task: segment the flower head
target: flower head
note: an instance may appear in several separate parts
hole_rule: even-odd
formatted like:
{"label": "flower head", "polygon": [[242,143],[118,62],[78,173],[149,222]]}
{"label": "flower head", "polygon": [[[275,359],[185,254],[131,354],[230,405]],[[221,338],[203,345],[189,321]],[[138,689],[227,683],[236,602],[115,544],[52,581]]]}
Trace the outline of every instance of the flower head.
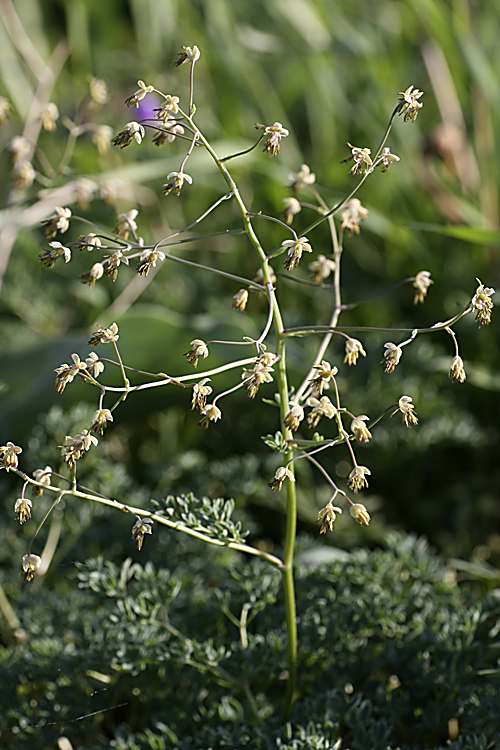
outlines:
{"label": "flower head", "polygon": [[430,276],[430,272],[426,271],[420,271],[416,276],[413,282],[413,286],[415,287],[417,291],[414,297],[414,304],[423,303],[425,298],[427,294],[428,288],[434,283]]}
{"label": "flower head", "polygon": [[97,378],[104,370],[104,363],[100,361],[98,355],[94,352],[90,352],[88,356],[85,361],[87,368],[87,370],[92,377]]}
{"label": "flower head", "polygon": [[90,339],[88,343],[93,347],[97,346],[100,343],[113,343],[117,341],[119,337],[117,324],[113,323],[108,329],[98,324],[97,327],[97,331],[92,334]]}
{"label": "flower head", "polygon": [[21,525],[31,518],[31,514],[32,502],[27,498],[21,497],[16,500],[15,506],[14,510],[16,519]]}
{"label": "flower head", "polygon": [[199,58],[201,53],[197,46],[190,47],[186,46],[182,46],[183,51],[178,53],[178,57],[176,60],[172,61],[172,65],[177,67],[184,63],[195,63]]}
{"label": "flower head", "polygon": [[94,414],[92,419],[93,423],[91,429],[98,433],[102,435],[108,421],[111,422],[113,421],[113,417],[111,411],[108,409],[98,409]]}
{"label": "flower head", "polygon": [[416,101],[423,96],[423,92],[415,88],[412,84],[405,92],[399,92],[400,100],[399,98],[398,113],[400,115],[404,114],[404,122],[415,121],[419,111],[422,107],[423,103]]}
{"label": "flower head", "polygon": [[368,487],[368,482],[366,477],[371,475],[371,471],[367,467],[356,465],[349,475],[348,484],[349,488],[355,493],[361,490],[365,487]]}
{"label": "flower head", "polygon": [[297,193],[305,187],[312,185],[316,179],[316,175],[310,171],[308,164],[302,164],[298,173],[290,173],[288,177],[291,181],[290,189],[295,193]]}
{"label": "flower head", "polygon": [[131,96],[125,100],[126,105],[129,106],[134,105],[135,109],[139,107],[139,102],[145,98],[147,94],[154,91],[154,85],[146,85],[141,79],[137,83],[140,89]]}
{"label": "flower head", "polygon": [[466,379],[466,375],[463,360],[458,355],[453,358],[451,363],[449,376],[452,382],[456,382],[463,383]]}
{"label": "flower head", "polygon": [[350,169],[350,174],[354,175],[361,172],[365,163],[368,167],[372,167],[373,163],[370,155],[372,151],[368,148],[362,148],[351,146],[353,144],[347,143],[352,153],[351,157],[346,159],[341,163],[347,163],[354,160],[354,166]]}
{"label": "flower head", "polygon": [[156,115],[157,119],[163,120],[165,124],[170,118],[172,114],[177,114],[179,111],[179,97],[170,95],[166,95],[160,107],[156,111]]}
{"label": "flower head", "polygon": [[137,520],[132,528],[132,539],[138,550],[140,551],[142,548],[145,534],[152,534],[154,521],[150,518],[142,518],[138,517]]}
{"label": "flower head", "polygon": [[395,411],[399,411],[402,413],[404,422],[407,427],[418,424],[418,418],[415,409],[414,405],[412,403],[412,398],[408,396],[402,396],[398,402],[398,409]]}
{"label": "flower head", "polygon": [[22,562],[23,574],[26,581],[31,581],[35,576],[37,571],[41,564],[41,558],[37,555],[32,554],[28,554],[23,556]]}
{"label": "flower head", "polygon": [[381,161],[383,165],[382,172],[386,172],[394,161],[398,162],[401,158],[396,155],[391,153],[389,148],[385,147],[382,152],[377,163],[378,165]]}
{"label": "flower head", "polygon": [[112,142],[113,130],[109,125],[95,125],[92,134],[92,142],[100,155],[107,153]]}
{"label": "flower head", "polygon": [[7,472],[18,467],[18,455],[22,452],[22,448],[16,445],[10,441],[5,444],[7,445],[0,446],[0,459],[2,459],[4,468]]}
{"label": "flower head", "polygon": [[56,390],[59,394],[63,392],[67,384],[71,383],[78,374],[82,374],[86,369],[86,362],[81,361],[79,355],[75,353],[72,353],[73,365],[63,364],[56,369],[56,378],[55,380]]}
{"label": "flower head", "polygon": [[91,435],[89,430],[85,429],[83,431],[74,437],[68,436],[65,437],[65,444],[58,447],[62,450],[64,460],[68,465],[69,469],[75,465],[76,461],[80,459],[84,452],[88,451],[91,446],[98,444],[98,440],[95,436]]}
{"label": "flower head", "polygon": [[302,256],[303,252],[312,252],[312,248],[306,237],[301,237],[296,240],[287,240],[282,243],[282,246],[288,249],[288,256],[284,263],[284,265],[287,270],[291,270],[297,266]]}
{"label": "flower head", "polygon": [[164,252],[157,249],[153,250],[145,249],[141,255],[139,262],[137,266],[137,271],[140,275],[147,276],[151,268],[156,266],[157,261],[163,261],[166,257]]}
{"label": "flower head", "polygon": [[352,338],[347,338],[345,346],[346,355],[343,362],[350,366],[356,364],[360,354],[364,357],[366,357],[366,353],[360,341],[356,339]]}
{"label": "flower head", "polygon": [[220,409],[214,404],[208,404],[204,406],[201,412],[203,416],[202,420],[199,422],[199,426],[204,427],[202,428],[207,429],[210,423],[210,422],[219,420],[222,416]]}
{"label": "flower head", "polygon": [[292,482],[295,482],[295,478],[293,472],[288,468],[284,466],[280,466],[276,471],[273,480],[267,484],[274,491],[281,490],[283,482],[287,479]]}
{"label": "flower head", "polygon": [[38,482],[44,486],[33,485],[32,492],[34,497],[41,496],[43,492],[44,487],[50,486],[52,471],[51,467],[47,465],[44,469],[38,469],[33,472],[33,476],[34,480]]}
{"label": "flower head", "polygon": [[72,213],[70,209],[65,207],[55,207],[53,215],[48,219],[42,222],[42,224],[45,228],[45,234],[48,239],[52,238],[56,235],[57,231],[64,233],[69,229],[69,220]]}
{"label": "flower head", "polygon": [[271,374],[273,371],[272,364],[274,364],[276,358],[274,354],[270,353],[265,353],[255,359],[254,367],[250,370],[245,368],[242,376],[246,381],[246,389],[249,397],[253,399],[256,395],[260,386],[264,383],[272,382],[273,379]]}
{"label": "flower head", "polygon": [[402,355],[402,348],[390,342],[384,344],[385,347],[384,358],[381,363],[385,364],[385,372],[389,374],[392,373],[399,362]]}
{"label": "flower head", "polygon": [[135,236],[138,227],[135,220],[139,213],[137,209],[132,209],[127,212],[118,214],[116,228],[116,234],[126,240],[131,232]]}
{"label": "flower head", "polygon": [[354,233],[359,235],[360,229],[360,222],[366,219],[368,214],[368,210],[362,206],[360,200],[356,198],[353,198],[347,202],[341,216],[342,220],[341,223],[341,228],[346,231],[351,235]]}
{"label": "flower head", "polygon": [[39,116],[40,121],[44,130],[51,132],[56,131],[56,122],[59,118],[59,111],[57,107],[53,102],[49,102],[42,111]]}
{"label": "flower head", "polygon": [[324,389],[329,387],[329,381],[333,379],[338,373],[338,368],[335,366],[332,367],[330,363],[323,359],[321,363],[314,365],[313,368],[316,372],[316,376],[310,380],[311,384],[311,393],[313,397],[320,397]]}
{"label": "flower head", "polygon": [[366,443],[371,439],[372,435],[366,426],[365,422],[369,420],[369,416],[363,415],[353,419],[351,423],[351,430],[354,435],[357,442],[362,443]]}
{"label": "flower head", "polygon": [[342,509],[338,507],[333,506],[330,501],[325,507],[321,509],[318,516],[317,523],[321,523],[320,534],[324,534],[328,531],[326,530],[333,531],[333,525],[336,518],[336,514],[342,514]]}
{"label": "flower head", "polygon": [[369,514],[365,506],[361,504],[353,504],[350,508],[350,514],[359,524],[364,525],[369,525],[371,519]]}
{"label": "flower head", "polygon": [[304,418],[304,408],[299,404],[295,403],[290,405],[291,406],[290,410],[285,417],[284,421],[284,425],[293,432],[297,431],[299,427],[301,422]]}
{"label": "flower head", "polygon": [[326,279],[335,269],[336,264],[331,258],[327,258],[324,254],[320,254],[315,261],[311,262],[308,266],[308,268],[311,273],[312,280],[316,283],[320,283]]}
{"label": "flower head", "polygon": [[189,364],[191,364],[196,368],[198,363],[198,359],[201,357],[205,358],[208,357],[209,353],[208,347],[204,341],[200,339],[196,339],[190,342],[191,349],[183,355],[187,357],[187,359]]}
{"label": "flower head", "polygon": [[96,281],[102,277],[104,273],[104,266],[98,262],[93,265],[89,271],[85,273],[80,276],[81,281],[83,284],[87,284],[91,287],[95,286]]}
{"label": "flower head", "polygon": [[134,140],[140,145],[145,135],[145,130],[142,124],[135,121],[131,121],[125,125],[122,131],[121,131],[112,139],[112,143],[122,149],[128,146]]}
{"label": "flower head", "polygon": [[264,130],[264,135],[268,135],[269,137],[265,145],[263,150],[268,152],[271,156],[275,156],[279,154],[281,142],[281,138],[289,136],[289,131],[283,127],[283,126],[280,122],[276,122],[271,126],[267,126],[259,124],[255,125],[256,129]]}
{"label": "flower head", "polygon": [[491,322],[491,312],[493,308],[493,303],[490,298],[496,291],[492,288],[487,288],[481,283],[479,279],[476,279],[479,285],[471,302],[472,309],[476,311],[476,316],[475,320],[479,323],[479,326],[486,325]]}
{"label": "flower head", "polygon": [[163,190],[165,195],[172,193],[178,196],[180,192],[185,181],[187,181],[191,185],[193,181],[191,176],[183,172],[175,172],[175,171],[168,174],[167,177],[168,182],[163,186]]}
{"label": "flower head", "polygon": [[311,396],[307,402],[308,406],[312,407],[312,409],[308,416],[307,420],[309,427],[313,428],[316,427],[320,419],[325,415],[329,420],[335,417],[337,413],[337,408],[332,403],[330,399],[326,396],[322,396],[319,400]]}
{"label": "flower head", "polygon": [[193,386],[193,391],[191,405],[191,409],[198,409],[202,414],[207,400],[207,396],[211,394],[213,390],[211,386],[206,384],[211,380],[208,378],[206,378],[201,381]]}
{"label": "flower head", "polygon": [[291,225],[293,221],[294,216],[298,214],[301,210],[301,205],[299,201],[294,197],[288,197],[283,199],[284,209],[281,215],[285,221],[287,225]]}
{"label": "flower head", "polygon": [[248,300],[249,294],[248,289],[240,289],[233,297],[232,307],[241,311],[245,311]]}

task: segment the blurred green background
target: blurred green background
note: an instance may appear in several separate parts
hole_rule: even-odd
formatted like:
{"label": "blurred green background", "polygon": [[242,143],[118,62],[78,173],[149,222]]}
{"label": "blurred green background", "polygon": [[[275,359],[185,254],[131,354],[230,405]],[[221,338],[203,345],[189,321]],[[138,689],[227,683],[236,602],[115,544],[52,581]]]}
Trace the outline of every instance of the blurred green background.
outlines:
{"label": "blurred green background", "polygon": [[[117,282],[102,279],[93,290],[78,281],[96,259],[81,253],[47,271],[36,259],[47,243],[39,224],[58,204],[113,231],[117,212],[139,208],[139,231],[147,244],[191,223],[226,190],[206,154],[197,150],[186,169],[195,181],[177,197],[161,195],[167,173],[179,168],[185,149],[182,141],[156,148],[148,137],[142,145],[99,154],[85,126],[73,152],[68,152],[68,121],[110,126],[115,134],[136,115],[123,104],[141,79],[187,102],[188,68],[169,65],[183,45],[198,45],[202,54],[196,66],[195,98],[198,123],[221,155],[253,144],[255,123],[280,121],[290,132],[276,160],[257,150],[230,165],[250,210],[280,215],[289,174],[306,162],[317,175],[317,186],[331,206],[350,191],[354,182],[342,160],[350,154],[346,142],[376,148],[400,93],[413,84],[424,92],[424,107],[415,123],[396,122],[387,145],[402,158],[387,174],[376,173],[366,182],[359,197],[370,212],[359,237],[346,238],[343,260],[343,301],[376,298],[343,314],[343,325],[411,327],[431,325],[460,311],[475,291],[477,277],[488,286],[498,286],[498,138],[500,109],[498,11],[493,3],[457,1],[273,0],[234,3],[229,0],[46,0],[0,1],[0,94],[12,103],[12,115],[0,128],[2,183],[0,266],[0,443],[11,439],[24,447],[22,466],[27,471],[60,461],[55,446],[85,424],[96,405],[96,392],[75,382],[60,396],[54,390],[54,369],[76,352],[86,357],[88,335],[95,325],[118,321],[123,359],[141,369],[179,374],[185,370],[184,353],[193,337],[242,339],[261,330],[267,312],[263,300],[252,295],[246,314],[230,309],[236,284],[167,262],[146,280],[122,265]],[[342,366],[343,352],[334,342],[326,357],[337,366],[344,403],[354,413],[374,417],[404,394],[411,395],[420,418],[419,427],[407,431],[397,417],[379,424],[368,447],[358,449],[359,460],[373,470],[366,502],[374,521],[367,532],[343,516],[326,543],[347,547],[381,542],[390,527],[424,533],[443,554],[498,566],[500,559],[500,523],[498,447],[498,319],[491,326],[479,330],[471,315],[456,327],[467,374],[465,385],[452,384],[447,375],[454,348],[448,335],[422,336],[407,349],[394,375],[385,376],[379,363],[389,334],[360,334],[368,356],[353,369]],[[199,429],[184,392],[162,389],[128,399],[100,444],[102,457],[86,456],[81,480],[95,487],[97,470],[102,489],[129,499],[186,491],[234,498],[254,537],[270,548],[281,542],[284,522],[282,500],[266,487],[277,463],[259,437],[279,428],[276,410],[261,403],[261,396],[272,398],[271,386],[251,402],[239,391],[224,402],[224,419],[207,432]],[[26,191],[12,190],[12,139],[32,127],[33,98],[57,103],[60,114],[56,131],[38,133],[33,160],[38,179]],[[230,235],[183,245],[182,255],[252,279],[258,266],[245,237]],[[278,287],[287,327],[328,322],[330,294],[279,277]],[[300,467],[300,528],[317,536],[316,515],[329,493],[320,477],[308,467]],[[20,487],[4,474],[0,509],[9,558],[19,552],[12,507]],[[91,532],[81,539],[97,509],[74,510],[72,543],[61,553],[77,559],[97,546]],[[319,340],[311,338],[295,340],[290,347],[291,384],[300,385]],[[425,268],[434,280],[425,305],[414,306],[411,285],[379,298],[377,294]],[[200,234],[241,227],[233,205],[223,204],[201,224]],[[110,100],[98,110],[87,106],[90,76],[106,80]],[[257,224],[263,244],[270,249],[282,242],[283,230],[269,222]],[[342,479],[346,473],[345,448],[324,459],[328,469]],[[330,241],[324,225],[309,236],[316,253],[329,253]],[[228,350],[214,347],[206,366],[221,363]],[[315,217],[305,209],[293,225],[298,232]],[[75,222],[61,240],[73,240],[84,231]],[[102,201],[103,189],[115,194],[113,202]],[[221,378],[221,388],[234,384],[234,378]],[[294,276],[308,278],[305,263]]]}

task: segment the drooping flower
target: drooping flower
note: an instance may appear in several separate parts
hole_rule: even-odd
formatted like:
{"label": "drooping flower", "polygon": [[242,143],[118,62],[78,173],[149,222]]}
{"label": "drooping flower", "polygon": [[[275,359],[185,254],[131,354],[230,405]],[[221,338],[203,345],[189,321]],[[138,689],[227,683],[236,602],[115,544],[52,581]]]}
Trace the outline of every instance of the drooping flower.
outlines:
{"label": "drooping flower", "polygon": [[350,515],[361,525],[369,525],[371,519],[369,514],[365,506],[361,504],[353,504],[350,508]]}
{"label": "drooping flower", "polygon": [[382,172],[386,172],[390,167],[392,163],[396,161],[396,162],[400,161],[400,157],[396,155],[391,153],[389,148],[385,147],[382,152],[379,158],[383,165]]}
{"label": "drooping flower", "polygon": [[355,493],[359,492],[361,490],[365,487],[368,487],[368,482],[366,477],[371,475],[371,471],[367,467],[363,466],[356,465],[349,475],[348,484],[349,488]]}
{"label": "drooping flower", "polygon": [[245,311],[248,300],[249,294],[248,289],[240,289],[233,297],[232,307],[241,311]]}
{"label": "drooping flower", "polygon": [[412,84],[405,92],[399,92],[400,99],[399,102],[399,108],[398,115],[404,115],[404,122],[411,122],[415,121],[419,111],[422,107],[423,103],[416,101],[423,96],[423,92],[415,88]]}
{"label": "drooping flower", "polygon": [[190,342],[191,349],[183,355],[187,357],[187,359],[189,364],[191,364],[196,368],[198,363],[198,359],[201,357],[205,358],[208,357],[209,353],[208,347],[204,341],[200,339],[195,339]]}
{"label": "drooping flower", "polygon": [[44,469],[38,469],[33,472],[33,479],[43,486],[35,485],[32,486],[32,492],[34,497],[42,496],[44,487],[50,486],[51,480],[52,471],[51,467],[47,465]]}
{"label": "drooping flower", "polygon": [[361,172],[365,164],[369,167],[374,166],[370,155],[372,151],[368,148],[362,148],[351,146],[353,144],[347,143],[352,153],[351,157],[346,159],[341,163],[347,163],[354,160],[354,166],[350,169],[350,173],[352,176]]}
{"label": "drooping flower", "polygon": [[152,534],[154,521],[150,518],[142,518],[138,517],[137,520],[132,528],[132,539],[134,543],[139,551],[142,549],[145,534]]}
{"label": "drooping flower", "polygon": [[140,275],[147,276],[151,268],[156,266],[157,261],[163,261],[166,257],[164,252],[157,249],[155,250],[145,249],[141,255],[137,267],[137,271]]}
{"label": "drooping flower", "polygon": [[130,145],[133,139],[140,145],[145,135],[145,130],[142,124],[135,121],[131,121],[125,125],[122,131],[121,131],[112,139],[112,143],[122,149]]}
{"label": "drooping flower", "polygon": [[271,126],[267,126],[259,124],[255,125],[256,129],[264,130],[264,134],[269,136],[263,150],[268,152],[271,156],[275,156],[279,154],[281,142],[281,138],[289,136],[289,132],[280,122],[276,122]]}
{"label": "drooping flower", "polygon": [[7,472],[18,467],[18,455],[22,452],[22,448],[16,445],[10,441],[5,444],[7,445],[0,446],[0,457],[3,461],[4,468]]}
{"label": "drooping flower", "polygon": [[303,252],[312,252],[312,248],[308,241],[307,237],[301,237],[296,240],[287,240],[282,243],[282,247],[288,248],[288,256],[284,263],[284,265],[287,270],[291,270],[297,266],[302,256]]}
{"label": "drooping flower", "polygon": [[198,423],[200,427],[207,429],[210,423],[210,422],[219,420],[222,416],[220,409],[214,404],[207,404],[202,410],[203,419]]}
{"label": "drooping flower", "polygon": [[458,355],[453,358],[451,363],[449,376],[452,382],[456,382],[463,383],[466,379],[466,375],[463,360]]}
{"label": "drooping flower", "polygon": [[174,171],[167,174],[167,183],[163,187],[163,191],[165,195],[172,193],[175,195],[179,196],[183,185],[186,180],[191,185],[193,181],[191,176],[181,171],[180,172]]}
{"label": "drooping flower", "polygon": [[298,214],[301,210],[301,205],[299,201],[294,197],[289,197],[282,199],[285,206],[284,210],[282,213],[282,217],[285,221],[287,225],[291,225],[293,221],[293,217]]}
{"label": "drooping flower", "polygon": [[333,506],[330,501],[325,507],[321,509],[318,516],[317,523],[321,523],[320,534],[324,534],[328,531],[326,530],[333,531],[333,525],[336,519],[336,514],[342,514],[342,509],[336,506]]}
{"label": "drooping flower", "polygon": [[488,325],[491,321],[491,312],[493,308],[493,303],[490,298],[496,291],[492,288],[487,288],[481,283],[479,279],[476,279],[479,285],[471,302],[472,309],[476,311],[476,316],[475,320],[479,323],[479,326]]}
{"label": "drooping flower", "polygon": [[381,363],[385,365],[384,371],[389,374],[392,373],[399,362],[402,355],[402,348],[393,343],[389,342],[383,345],[385,346],[384,358]]}
{"label": "drooping flower", "polygon": [[97,327],[97,331],[92,334],[90,339],[88,343],[93,347],[97,346],[100,343],[112,343],[117,341],[119,337],[117,324],[113,323],[108,329],[98,324]]}
{"label": "drooping flower", "polygon": [[316,179],[316,175],[310,171],[308,164],[302,164],[298,173],[289,173],[288,179],[292,181],[290,187],[293,192],[297,193],[305,187],[312,185]]}
{"label": "drooping flower", "polygon": [[408,396],[402,396],[398,402],[398,410],[402,413],[404,422],[407,427],[418,424],[418,418],[415,409],[414,405],[412,403],[412,398]]}
{"label": "drooping flower", "polygon": [[91,429],[100,434],[104,434],[104,430],[107,422],[113,422],[113,417],[111,411],[108,409],[98,409],[94,414],[92,419],[93,423]]}
{"label": "drooping flower", "polygon": [[128,106],[133,106],[138,109],[139,105],[139,102],[145,98],[147,94],[154,91],[154,85],[146,85],[142,80],[138,80],[139,90],[125,100],[125,104]]}
{"label": "drooping flower", "polygon": [[311,396],[307,402],[308,406],[312,407],[312,409],[308,416],[307,420],[309,427],[313,428],[316,427],[320,419],[325,416],[329,419],[334,418],[337,413],[337,408],[332,403],[330,399],[326,396],[322,396],[319,400]]}
{"label": "drooping flower", "polygon": [[57,231],[64,233],[69,229],[69,220],[72,214],[71,210],[66,207],[61,207],[57,206],[54,210],[54,214],[48,219],[41,222],[44,227],[45,234],[48,239],[52,238],[56,235]]}
{"label": "drooping flower", "polygon": [[343,362],[350,366],[356,364],[358,359],[359,355],[366,357],[366,353],[360,341],[356,339],[352,338],[347,338],[345,346],[346,355]]}
{"label": "drooping flower", "polygon": [[211,380],[208,378],[206,378],[201,381],[193,386],[193,391],[192,395],[191,408],[194,409],[198,409],[198,411],[203,412],[204,407],[206,406],[207,396],[211,394],[213,390],[211,386],[206,384]]}
{"label": "drooping flower", "polygon": [[22,497],[16,500],[14,511],[15,511],[15,518],[21,525],[31,518],[31,514],[32,502],[28,498]]}
{"label": "drooping flower", "polygon": [[293,432],[297,431],[299,427],[301,422],[304,418],[304,410],[301,405],[296,403],[292,403],[290,410],[285,417],[284,421],[284,425]]}
{"label": "drooping flower", "polygon": [[320,283],[326,279],[335,269],[335,261],[320,253],[315,261],[311,262],[308,266],[308,268],[311,273],[312,280],[316,283]]}
{"label": "drooping flower", "polygon": [[354,435],[357,442],[362,443],[366,443],[371,439],[372,435],[366,426],[365,422],[369,420],[369,416],[363,415],[354,418],[351,423],[351,430]]}
{"label": "drooping flower", "polygon": [[420,271],[416,276],[413,282],[413,286],[415,287],[417,291],[414,297],[414,304],[423,303],[425,298],[427,294],[428,288],[434,283],[430,276],[430,272],[426,271]]}
{"label": "drooping flower", "polygon": [[287,479],[292,482],[295,482],[295,478],[293,472],[288,468],[284,466],[280,466],[276,471],[273,480],[267,484],[274,491],[281,490],[283,482]]}
{"label": "drooping flower", "polygon": [[196,46],[191,47],[187,46],[182,46],[183,51],[178,53],[178,58],[171,62],[173,66],[177,67],[184,63],[195,63],[199,58],[201,53],[198,47]]}
{"label": "drooping flower", "polygon": [[34,577],[41,564],[41,558],[37,555],[32,554],[28,554],[23,556],[22,562],[23,574],[26,581],[31,581]]}
{"label": "drooping flower", "polygon": [[355,234],[359,234],[360,230],[360,222],[365,220],[368,214],[368,210],[362,206],[360,200],[356,198],[353,198],[347,202],[341,216],[341,228],[349,233],[350,235]]}

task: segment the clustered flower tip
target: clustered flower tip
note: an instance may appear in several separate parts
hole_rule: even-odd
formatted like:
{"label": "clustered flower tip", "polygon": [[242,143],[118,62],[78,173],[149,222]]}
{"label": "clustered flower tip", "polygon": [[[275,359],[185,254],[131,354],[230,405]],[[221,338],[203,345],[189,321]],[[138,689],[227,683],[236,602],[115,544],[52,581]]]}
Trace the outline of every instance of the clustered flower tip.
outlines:
{"label": "clustered flower tip", "polygon": [[123,130],[118,133],[112,140],[112,143],[122,149],[130,145],[130,144],[134,139],[139,146],[145,136],[145,130],[142,124],[136,121],[131,121],[124,126]]}

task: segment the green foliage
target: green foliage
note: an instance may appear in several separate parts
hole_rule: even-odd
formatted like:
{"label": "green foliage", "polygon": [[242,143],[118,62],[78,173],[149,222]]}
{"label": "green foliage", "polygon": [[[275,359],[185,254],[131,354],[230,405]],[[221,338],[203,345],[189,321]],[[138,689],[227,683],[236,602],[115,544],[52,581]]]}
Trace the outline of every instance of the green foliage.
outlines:
{"label": "green foliage", "polygon": [[241,531],[241,522],[233,522],[231,516],[234,509],[234,500],[225,500],[221,498],[209,498],[205,497],[198,499],[192,493],[178,497],[169,496],[159,501],[152,500],[156,515],[166,517],[170,520],[176,522],[176,526],[179,530],[190,529],[201,532],[207,536],[216,539],[238,542],[244,542],[247,534]]}
{"label": "green foliage", "polygon": [[498,624],[500,597],[493,595],[480,605],[468,603],[468,598],[422,539],[393,535],[385,550],[358,550],[335,562],[311,565],[311,544],[302,540],[298,554],[297,609],[300,637],[300,696],[288,725],[280,728],[275,711],[280,699],[285,665],[285,631],[279,626],[282,603],[279,575],[261,562],[236,556],[223,562],[217,554],[194,560],[200,549],[197,543],[171,540],[161,565],[94,559],[77,565],[78,587],[74,575],[65,596],[51,597],[50,608],[43,606],[44,591],[31,589],[22,596],[24,639],[7,662],[2,650],[3,667],[11,687],[1,682],[4,723],[2,746],[8,750],[36,744],[39,750],[48,750],[55,737],[65,734],[78,747],[201,750],[212,748],[327,748],[427,750],[447,747],[448,721],[458,719],[461,739],[452,748],[490,748],[500,732],[500,715],[497,699],[498,677],[486,674],[498,657]]}

